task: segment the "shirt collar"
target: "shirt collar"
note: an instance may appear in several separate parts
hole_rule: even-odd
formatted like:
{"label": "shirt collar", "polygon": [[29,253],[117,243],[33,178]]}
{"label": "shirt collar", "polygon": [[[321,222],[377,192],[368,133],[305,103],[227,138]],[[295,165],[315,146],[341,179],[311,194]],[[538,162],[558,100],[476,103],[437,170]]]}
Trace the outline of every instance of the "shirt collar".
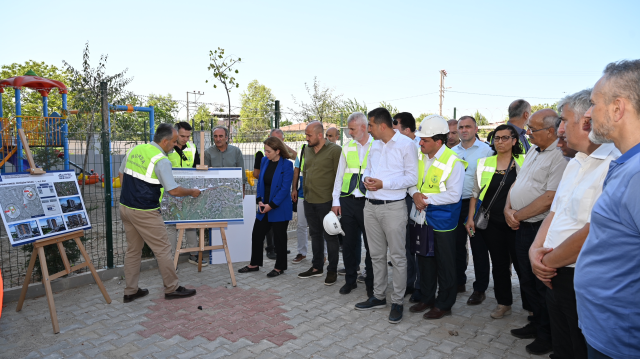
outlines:
{"label": "shirt collar", "polygon": [[390,140],[391,141],[397,142],[398,138],[401,136],[405,136],[406,138],[406,136],[402,134],[396,129],[394,129],[395,134],[394,135]]}
{"label": "shirt collar", "polygon": [[624,163],[633,157],[637,154],[640,153],[640,143],[639,143],[623,154],[616,160],[614,162],[621,164]]}
{"label": "shirt collar", "polygon": [[612,143],[604,143],[594,151],[593,151],[589,157],[602,160],[606,159],[612,152],[616,150],[615,145]]}
{"label": "shirt collar", "polygon": [[537,145],[535,148],[536,151],[539,152],[545,152],[557,149],[557,146],[559,139],[556,139],[555,141],[544,150],[540,150],[540,149]]}
{"label": "shirt collar", "polygon": [[152,141],[151,144],[152,145],[159,149],[164,155],[168,155],[167,154],[156,142]]}
{"label": "shirt collar", "polygon": [[428,160],[439,159],[443,154],[446,148],[447,148],[446,145],[443,145],[436,153],[433,158],[429,158],[429,156],[425,154],[425,156],[427,159]]}
{"label": "shirt collar", "polygon": [[527,131],[514,124],[510,122],[507,122],[507,124],[515,128],[520,135],[524,135],[526,132]]}
{"label": "shirt collar", "polygon": [[467,150],[474,147],[479,147],[479,144],[482,143],[478,138],[475,138],[475,139],[474,143],[470,147],[466,149],[463,147],[461,142],[457,145],[453,147],[456,148],[460,150]]}

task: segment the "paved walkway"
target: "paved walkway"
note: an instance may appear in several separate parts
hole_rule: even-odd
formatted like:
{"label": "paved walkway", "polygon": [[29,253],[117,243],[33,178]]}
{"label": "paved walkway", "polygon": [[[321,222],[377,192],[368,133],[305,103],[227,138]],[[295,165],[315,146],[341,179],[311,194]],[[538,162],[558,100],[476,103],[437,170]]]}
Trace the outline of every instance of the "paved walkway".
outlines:
{"label": "paved walkway", "polygon": [[[410,304],[406,301],[403,322],[395,325],[387,322],[390,306],[382,310],[354,311],[354,304],[366,298],[364,284],[348,295],[339,295],[338,290],[345,283],[342,276],[334,286],[324,286],[324,278],[298,279],[296,274],[311,267],[309,258],[298,265],[290,264],[286,274],[272,279],[265,276],[275,263],[265,258],[266,267],[257,272],[236,275],[238,285],[233,289],[226,265],[209,265],[199,274],[195,266],[185,263],[178,268],[181,285],[198,289],[198,294],[190,299],[164,301],[161,279],[156,269],[141,273],[140,286],[151,290],[148,296],[127,304],[122,303],[124,281],[120,279],[106,280],[105,285],[113,301],[107,306],[96,285],[92,285],[57,293],[55,299],[61,332],[53,335],[46,299],[42,298],[27,300],[21,312],[15,312],[16,302],[8,303],[0,320],[0,358],[196,358],[271,358],[529,358],[524,347],[532,340],[519,340],[509,334],[509,330],[525,325],[527,313],[522,309],[515,275],[513,292],[515,301],[512,315],[499,320],[490,319],[489,314],[496,304],[491,287],[487,293],[487,300],[481,305],[468,307],[465,303],[471,292],[459,294],[452,315],[439,320],[429,321],[408,311]],[[473,269],[471,264],[466,274],[470,277],[467,288],[471,288]],[[247,263],[235,263],[235,271]]]}

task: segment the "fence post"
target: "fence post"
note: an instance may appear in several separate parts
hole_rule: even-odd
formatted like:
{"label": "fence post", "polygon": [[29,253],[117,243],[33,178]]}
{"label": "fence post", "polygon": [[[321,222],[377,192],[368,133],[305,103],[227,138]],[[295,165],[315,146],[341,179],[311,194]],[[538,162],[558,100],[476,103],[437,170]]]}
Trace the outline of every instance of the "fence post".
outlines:
{"label": "fence post", "polygon": [[340,118],[340,137],[340,145],[343,146],[343,126],[344,116],[342,112],[341,111]]}
{"label": "fence post", "polygon": [[112,208],[111,179],[110,142],[109,113],[109,109],[107,93],[107,82],[100,82],[101,104],[101,111],[103,124],[102,129],[102,134],[101,139],[103,159],[104,188],[105,201],[104,199],[105,211],[106,242],[107,258],[107,268],[114,268],[112,225]]}
{"label": "fence post", "polygon": [[281,101],[277,100],[275,102],[275,128],[279,128],[280,126],[280,102]]}
{"label": "fence post", "polygon": [[456,114],[456,107],[454,107],[453,118],[455,121],[457,119]]}

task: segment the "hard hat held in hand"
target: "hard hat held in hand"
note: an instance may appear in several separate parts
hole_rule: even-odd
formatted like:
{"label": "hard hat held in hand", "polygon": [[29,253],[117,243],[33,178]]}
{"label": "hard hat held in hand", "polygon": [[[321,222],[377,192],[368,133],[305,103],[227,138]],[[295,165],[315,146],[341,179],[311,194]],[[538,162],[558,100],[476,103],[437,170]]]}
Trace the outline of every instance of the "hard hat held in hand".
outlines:
{"label": "hard hat held in hand", "polygon": [[423,119],[418,128],[414,136],[421,137],[432,137],[439,134],[443,134],[445,135],[449,133],[449,127],[446,119],[438,115],[430,115]]}
{"label": "hard hat held in hand", "polygon": [[345,234],[341,227],[340,221],[334,212],[330,211],[323,219],[323,225],[326,232],[330,235],[336,235],[340,234],[345,236]]}

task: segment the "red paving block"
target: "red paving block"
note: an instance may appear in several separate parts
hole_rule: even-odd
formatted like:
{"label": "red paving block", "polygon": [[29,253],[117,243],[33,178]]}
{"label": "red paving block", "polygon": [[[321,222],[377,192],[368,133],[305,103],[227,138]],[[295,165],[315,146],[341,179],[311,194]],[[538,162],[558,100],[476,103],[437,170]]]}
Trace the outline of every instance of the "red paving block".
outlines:
{"label": "red paving block", "polygon": [[[144,315],[150,320],[140,323],[145,329],[138,332],[141,336],[147,338],[156,333],[167,339],[179,335],[189,340],[199,336],[210,341],[223,337],[230,341],[235,342],[244,337],[255,343],[267,339],[277,345],[281,345],[288,340],[297,338],[285,330],[293,328],[284,322],[290,319],[280,314],[287,311],[278,307],[283,304],[278,301],[281,297],[274,294],[278,292],[271,289],[267,291],[252,289],[245,290],[238,288],[229,289],[224,287],[214,288],[207,286],[196,288],[198,292],[197,296],[179,301],[169,301],[159,298],[152,300],[155,304],[149,307],[149,312]],[[202,306],[204,311],[198,310],[197,306]]]}

